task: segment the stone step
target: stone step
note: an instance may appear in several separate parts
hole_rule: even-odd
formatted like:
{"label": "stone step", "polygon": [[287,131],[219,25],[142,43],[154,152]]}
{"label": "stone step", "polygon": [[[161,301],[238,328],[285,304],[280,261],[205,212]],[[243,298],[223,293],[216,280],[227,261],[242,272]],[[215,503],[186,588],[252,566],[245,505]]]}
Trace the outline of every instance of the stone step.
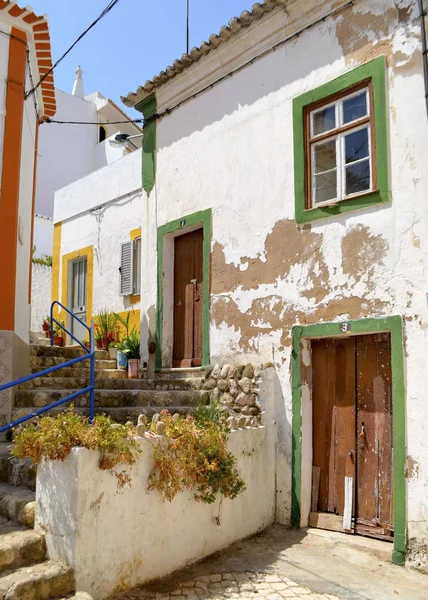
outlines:
{"label": "stone step", "polygon": [[35,564],[46,559],[46,548],[44,535],[33,530],[7,526],[0,527],[0,571],[15,569],[21,566]]}
{"label": "stone step", "polygon": [[[59,356],[30,356],[30,367],[43,367],[43,369],[62,364],[67,362],[72,359]],[[117,360],[97,359],[95,361],[95,369],[115,369],[117,366]],[[76,363],[67,368],[82,368],[83,364],[84,366],[89,369],[89,359],[88,361]]]}
{"label": "stone step", "polygon": [[[78,346],[70,346],[62,347],[54,346],[54,347],[42,345],[30,345],[30,357],[61,357],[69,360],[83,355],[87,352],[82,347]],[[101,360],[108,360],[110,357],[108,352],[104,350],[96,350],[95,358]]]}
{"label": "stone step", "polygon": [[74,572],[72,568],[52,561],[48,561],[28,567],[22,567],[14,571],[5,572],[0,579],[0,600],[46,600],[72,593],[75,589],[74,576]]}
{"label": "stone step", "polygon": [[35,492],[22,487],[16,487],[6,483],[0,483],[0,515],[10,520],[30,527],[34,527]]}
{"label": "stone step", "polygon": [[10,443],[0,443],[0,481],[15,486],[24,486],[35,491],[37,470],[29,458],[24,460],[10,454],[12,447]]}
{"label": "stone step", "polygon": [[[165,407],[165,406],[152,405],[148,407],[121,407],[117,408],[113,407],[101,407],[96,409],[95,414],[98,415],[103,414],[109,416],[113,422],[125,424],[128,421],[132,421],[136,426],[139,414],[144,414],[149,418],[158,413],[166,409],[172,414],[177,413],[181,415],[186,415],[192,412],[193,406],[178,406],[174,405]],[[13,419],[18,418],[31,413],[32,409],[20,409],[13,411]],[[51,416],[56,416],[65,410],[66,406],[50,410],[47,414]],[[83,415],[89,417],[89,408],[79,408],[75,407],[75,412]]]}
{"label": "stone step", "polygon": [[[154,390],[132,390],[96,390],[95,397],[95,404],[97,408],[101,407],[105,408],[127,406],[132,406],[139,407],[155,405],[164,406],[175,405],[179,406],[184,405],[191,405],[197,401],[200,396],[199,392],[191,390],[158,391]],[[14,405],[15,409],[24,408],[30,408],[35,409],[47,406],[70,395],[73,390],[20,390],[15,393],[14,400]],[[89,406],[89,393],[73,399],[73,405],[77,408],[84,408]]]}
{"label": "stone step", "polygon": [[156,371],[154,375],[155,379],[165,380],[167,381],[171,379],[176,380],[184,378],[185,379],[195,379],[204,378],[205,368],[201,367],[196,367],[194,368],[177,368],[171,369],[167,368]]}
{"label": "stone step", "polygon": [[[82,363],[77,363],[79,364],[69,367],[64,367],[61,369],[47,374],[43,377],[57,378],[58,376],[65,377],[89,378],[90,372],[89,367],[78,366]],[[107,369],[101,369],[96,367],[95,373],[96,378],[103,379],[128,379],[127,371],[120,369],[111,368]],[[48,367],[40,366],[38,367],[31,367],[31,374],[39,373]]]}
{"label": "stone step", "polygon": [[[97,389],[138,390],[167,391],[183,391],[195,389],[196,390],[200,389],[202,385],[202,380],[194,379],[168,380],[167,382],[160,380],[149,379],[105,378],[97,378],[95,384]],[[89,385],[89,377],[80,378],[78,377],[53,377],[42,377],[27,382],[17,387],[17,391],[24,390],[76,390],[81,389]]]}

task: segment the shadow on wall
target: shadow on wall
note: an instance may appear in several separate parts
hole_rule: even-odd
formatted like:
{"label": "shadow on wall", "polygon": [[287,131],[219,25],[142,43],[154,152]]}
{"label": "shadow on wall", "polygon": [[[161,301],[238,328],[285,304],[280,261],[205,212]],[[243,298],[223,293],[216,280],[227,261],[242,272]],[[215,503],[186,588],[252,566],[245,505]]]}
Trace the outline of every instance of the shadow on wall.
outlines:
{"label": "shadow on wall", "polygon": [[[187,102],[169,116],[165,117],[168,123],[167,127],[160,126],[158,130],[158,143],[160,149],[167,147],[180,140],[235,113],[245,106],[250,106],[267,99],[267,95],[274,94],[283,88],[309,76],[325,65],[331,65],[342,58],[342,51],[339,44],[330,39],[327,26],[322,26],[325,30],[324,43],[318,46],[315,53],[308,39],[311,34],[311,30],[300,36],[295,42],[291,41],[247,67],[215,85],[194,99]],[[301,86],[290,89],[289,99],[305,91]],[[291,103],[287,103],[286,108],[289,118],[291,118]],[[264,111],[261,103],[256,109],[258,113]],[[281,124],[285,131],[286,126],[285,122]],[[281,96],[280,103],[285,101]]]}
{"label": "shadow on wall", "polygon": [[292,470],[291,466],[292,462],[292,437],[291,410],[287,414],[283,388],[276,369],[270,369],[274,372],[272,388],[274,395],[274,411],[276,426],[277,437],[276,446],[276,521],[289,527],[291,526],[291,482]]}

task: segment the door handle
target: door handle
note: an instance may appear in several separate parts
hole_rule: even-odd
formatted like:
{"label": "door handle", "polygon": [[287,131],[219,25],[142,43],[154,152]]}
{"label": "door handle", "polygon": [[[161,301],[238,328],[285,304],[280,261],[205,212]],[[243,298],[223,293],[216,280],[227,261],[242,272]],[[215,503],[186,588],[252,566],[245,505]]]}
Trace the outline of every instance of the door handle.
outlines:
{"label": "door handle", "polygon": [[197,283],[197,279],[191,279],[190,282],[191,283],[194,285],[198,284]]}
{"label": "door handle", "polygon": [[361,428],[361,431],[359,435],[360,438],[364,438],[365,436],[365,425],[363,421]]}

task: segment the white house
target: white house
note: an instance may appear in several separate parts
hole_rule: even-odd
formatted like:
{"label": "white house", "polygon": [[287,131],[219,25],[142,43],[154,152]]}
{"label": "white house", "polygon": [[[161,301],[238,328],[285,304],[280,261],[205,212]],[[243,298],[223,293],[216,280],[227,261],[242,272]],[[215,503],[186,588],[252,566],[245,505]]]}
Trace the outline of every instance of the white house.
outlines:
{"label": "white house", "polygon": [[[121,146],[111,144],[118,132],[137,136],[142,133],[138,125],[132,122],[132,118],[121,109],[110,99],[97,92],[85,96],[84,92],[83,73],[79,65],[71,94],[56,89],[57,111],[54,120],[45,122],[40,129],[36,197],[36,214],[34,222],[34,235],[33,254],[34,258],[52,257],[53,251],[53,237],[54,229],[53,216],[55,192],[60,189],[141,148],[142,138],[138,137]],[[31,330],[35,332],[40,331],[43,318],[48,314],[51,300],[50,293],[52,274],[50,267],[40,268],[40,264],[33,266],[33,276],[36,284],[33,288],[31,322]]]}
{"label": "white house", "polygon": [[[150,373],[173,369],[198,369],[214,363],[270,362],[277,371],[277,520],[289,525],[331,527],[393,542],[393,560],[428,569],[428,452],[426,447],[424,353],[428,340],[428,313],[426,289],[428,208],[426,204],[428,144],[424,45],[418,4],[408,0],[265,0],[244,13],[123,100],[145,114],[142,155],[144,192],[139,191],[137,153],[105,168],[96,184],[106,184],[93,199],[94,175],[62,190],[56,198],[53,296],[68,300],[75,262],[86,256],[88,278],[84,300],[86,319],[101,304],[128,310],[133,292],[132,260],[123,243],[131,238],[130,231],[141,226],[140,291],[142,357]],[[312,489],[319,475],[319,492],[312,499]]]}
{"label": "white house", "polygon": [[[39,83],[51,65],[50,35],[46,18],[35,15],[31,8],[21,8],[14,2],[0,2],[0,251],[2,258],[2,271],[0,287],[0,384],[5,384],[29,373],[29,347],[32,245],[38,134],[40,122],[55,115],[55,93],[52,73]],[[8,389],[0,393],[0,423],[8,422],[10,417],[12,396]]]}
{"label": "white house", "polygon": [[[83,70],[78,66],[72,94],[56,89],[57,109],[54,122],[45,122],[40,130],[38,172],[36,194],[36,214],[44,218],[44,221],[36,221],[35,228],[36,249],[35,256],[52,255],[54,194],[57,190],[121,158],[141,146],[141,138],[136,139],[124,146],[114,146],[110,142],[119,132],[137,136],[141,131],[137,124],[128,121],[133,120],[110,99],[97,92],[84,96]],[[89,123],[80,125],[72,122]],[[47,231],[47,223],[51,224]]]}

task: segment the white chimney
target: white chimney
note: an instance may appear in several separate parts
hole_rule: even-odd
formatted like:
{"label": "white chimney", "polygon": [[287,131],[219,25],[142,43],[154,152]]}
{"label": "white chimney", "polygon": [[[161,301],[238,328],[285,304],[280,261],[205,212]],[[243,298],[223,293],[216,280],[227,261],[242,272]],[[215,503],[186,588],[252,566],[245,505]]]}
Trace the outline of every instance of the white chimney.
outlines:
{"label": "white chimney", "polygon": [[84,90],[83,77],[82,79],[83,72],[80,66],[81,65],[79,65],[76,71],[76,76],[73,87],[72,94],[74,96],[84,99]]}

